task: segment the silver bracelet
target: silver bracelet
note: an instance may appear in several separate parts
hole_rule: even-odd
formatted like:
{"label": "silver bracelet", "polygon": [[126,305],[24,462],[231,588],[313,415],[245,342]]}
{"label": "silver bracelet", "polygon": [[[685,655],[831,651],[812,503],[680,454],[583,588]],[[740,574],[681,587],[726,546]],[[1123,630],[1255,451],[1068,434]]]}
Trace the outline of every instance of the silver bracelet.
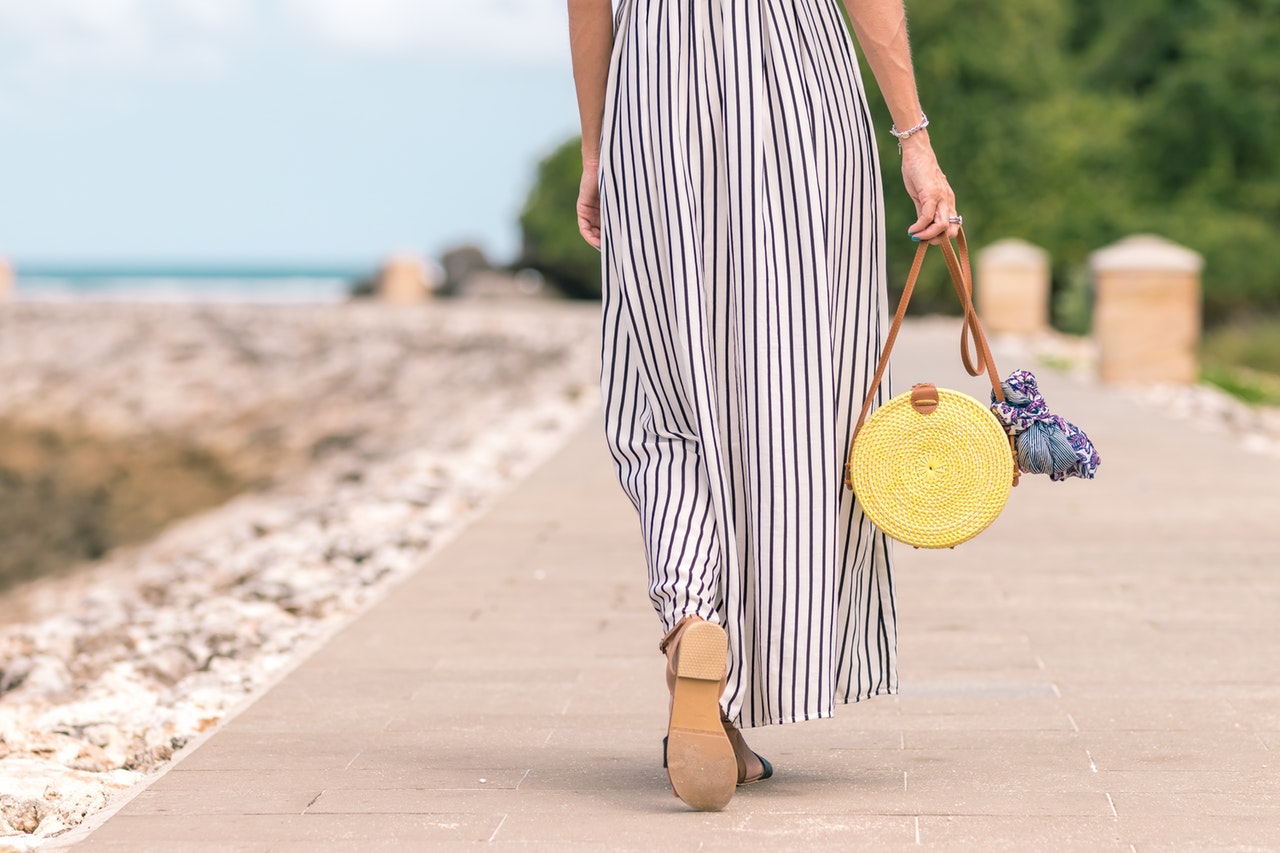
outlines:
{"label": "silver bracelet", "polygon": [[891,125],[890,133],[898,140],[899,150],[901,150],[902,141],[908,138],[912,135],[927,128],[930,124],[929,120],[922,110],[920,123],[903,131],[898,131],[895,125]]}

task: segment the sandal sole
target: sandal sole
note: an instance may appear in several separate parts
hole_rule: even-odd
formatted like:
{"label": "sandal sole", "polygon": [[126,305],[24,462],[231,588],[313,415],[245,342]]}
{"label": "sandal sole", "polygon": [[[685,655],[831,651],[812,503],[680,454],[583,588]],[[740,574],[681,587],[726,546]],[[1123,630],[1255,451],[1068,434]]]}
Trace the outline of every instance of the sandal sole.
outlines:
{"label": "sandal sole", "polygon": [[737,785],[737,764],[732,745],[722,727],[719,703],[727,657],[727,636],[719,626],[711,623],[700,623],[689,627],[681,637],[669,728],[667,753],[669,777],[676,795],[689,806],[700,811],[719,811],[729,803]]}

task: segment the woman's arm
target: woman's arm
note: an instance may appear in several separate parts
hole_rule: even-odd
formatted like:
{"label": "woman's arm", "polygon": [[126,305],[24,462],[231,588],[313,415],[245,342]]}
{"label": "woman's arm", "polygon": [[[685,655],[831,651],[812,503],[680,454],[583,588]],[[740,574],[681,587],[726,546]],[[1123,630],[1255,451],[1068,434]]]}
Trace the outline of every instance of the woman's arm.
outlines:
{"label": "woman's arm", "polygon": [[578,204],[579,229],[585,239],[593,246],[600,247],[600,219],[598,181],[598,169],[604,108],[613,37],[612,5],[610,0],[568,0],[568,11],[573,70],[582,130],[583,173]]}
{"label": "woman's arm", "polygon": [[[903,130],[916,126],[921,120],[922,112],[912,66],[903,0],[844,0],[860,45],[888,106],[895,126]],[[916,206],[918,218],[908,230],[911,234],[924,240],[934,241],[958,235],[959,226],[948,221],[956,213],[954,194],[933,153],[927,130],[920,130],[901,141],[903,177],[906,187]]]}

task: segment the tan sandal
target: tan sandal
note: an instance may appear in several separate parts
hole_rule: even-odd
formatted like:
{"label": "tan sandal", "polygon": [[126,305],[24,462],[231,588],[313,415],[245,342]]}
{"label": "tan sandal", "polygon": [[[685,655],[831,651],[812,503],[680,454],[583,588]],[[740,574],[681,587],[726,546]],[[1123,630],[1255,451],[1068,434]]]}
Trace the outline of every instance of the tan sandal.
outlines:
{"label": "tan sandal", "polygon": [[737,767],[737,785],[742,786],[769,779],[773,774],[773,767],[767,759],[750,749],[741,732],[733,723],[722,716],[722,724],[734,750]]}
{"label": "tan sandal", "polygon": [[[733,748],[738,770],[736,785],[740,787],[771,778],[774,772],[772,765],[766,758],[750,749],[740,731],[726,718],[722,718],[722,724]],[[668,767],[667,751],[668,747],[668,739],[663,737],[663,769]]]}
{"label": "tan sandal", "polygon": [[659,647],[668,655],[668,681],[673,689],[666,749],[668,775],[676,796],[692,808],[703,811],[716,811],[724,808],[732,798],[738,779],[738,761],[731,741],[723,725],[719,701],[726,679],[727,635],[719,626],[694,617],[686,617],[667,636]]}

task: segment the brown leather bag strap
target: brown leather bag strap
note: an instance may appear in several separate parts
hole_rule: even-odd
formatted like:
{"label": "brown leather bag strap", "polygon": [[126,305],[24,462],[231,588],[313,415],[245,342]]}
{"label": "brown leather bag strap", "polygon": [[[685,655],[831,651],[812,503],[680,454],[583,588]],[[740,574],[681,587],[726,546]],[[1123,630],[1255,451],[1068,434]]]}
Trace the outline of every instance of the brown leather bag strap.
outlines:
{"label": "brown leather bag strap", "polygon": [[[958,238],[959,258],[949,242],[941,244],[955,290],[964,308],[964,321],[961,338],[961,358],[968,374],[975,377],[987,372],[996,400],[1004,403],[1004,396],[999,373],[972,299],[972,275],[966,238],[962,229]],[[972,333],[974,353],[970,355],[969,333]]]}
{"label": "brown leather bag strap", "polygon": [[922,241],[918,247],[889,331],[886,337],[878,363],[853,433],[855,440],[865,422],[878,389],[882,381],[889,362],[889,356],[899,332],[929,244]]}
{"label": "brown leather bag strap", "polygon": [[[996,366],[972,300],[972,278],[967,241],[962,227],[958,240],[959,255],[949,240],[941,244],[952,282],[964,310],[964,320],[961,339],[961,358],[969,375],[976,376],[987,373],[997,400],[1004,402],[1004,396]],[[853,433],[855,440],[866,420],[889,363],[889,357],[904,319],[909,301],[917,281],[929,244],[922,241],[918,248],[879,360]],[[973,339],[974,355],[970,355],[970,333]]]}

